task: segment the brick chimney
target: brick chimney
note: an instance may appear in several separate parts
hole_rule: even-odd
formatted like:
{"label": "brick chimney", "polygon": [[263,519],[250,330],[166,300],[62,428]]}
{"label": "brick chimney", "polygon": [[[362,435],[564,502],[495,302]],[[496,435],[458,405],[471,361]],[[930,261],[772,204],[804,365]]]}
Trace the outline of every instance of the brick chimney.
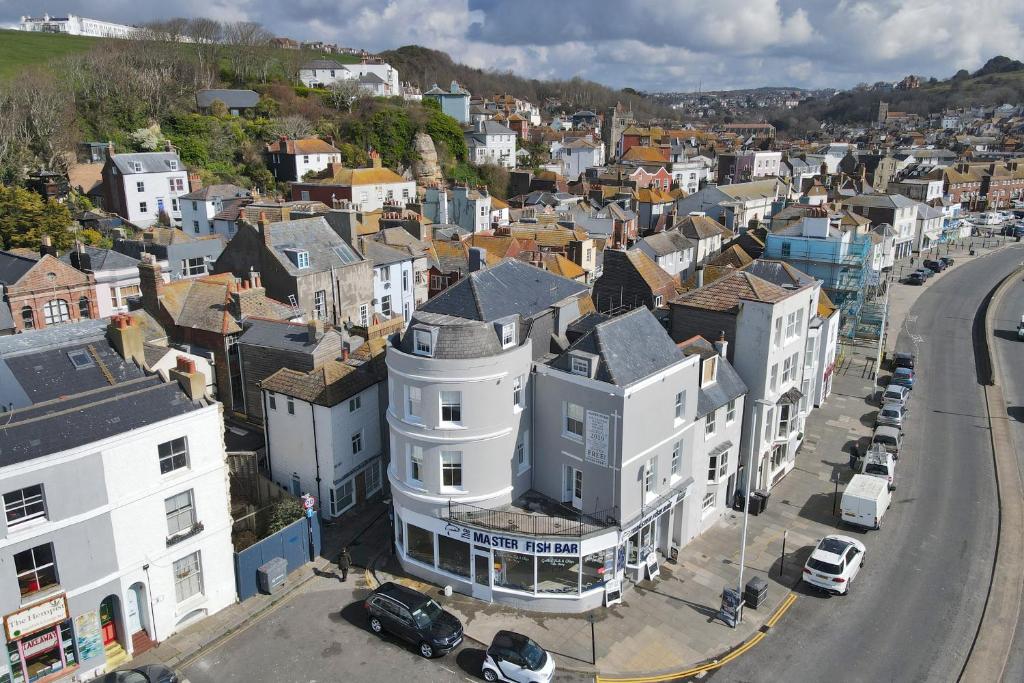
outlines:
{"label": "brick chimney", "polygon": [[53,246],[51,237],[48,235],[43,235],[39,251],[41,257],[43,256],[50,255],[56,257],[59,255],[55,247]]}
{"label": "brick chimney", "polygon": [[259,231],[262,237],[264,243],[267,247],[271,247],[271,243],[269,229],[270,224],[265,211],[261,211],[257,222]]}
{"label": "brick chimney", "polygon": [[185,356],[178,355],[176,367],[169,372],[169,378],[178,382],[182,389],[191,400],[198,400],[206,396],[206,379],[204,374],[198,371],[194,360]]}
{"label": "brick chimney", "polygon": [[312,344],[323,338],[324,332],[324,325],[322,321],[318,320],[310,320],[307,324],[307,343]]}
{"label": "brick chimney", "polygon": [[159,302],[164,284],[161,267],[157,262],[155,255],[148,253],[144,253],[138,266],[140,277],[140,290],[144,309],[155,318],[159,317],[160,306]]}
{"label": "brick chimney", "polygon": [[127,361],[133,360],[140,366],[144,365],[143,336],[141,328],[129,314],[118,314],[111,318],[106,331],[106,336],[118,354]]}

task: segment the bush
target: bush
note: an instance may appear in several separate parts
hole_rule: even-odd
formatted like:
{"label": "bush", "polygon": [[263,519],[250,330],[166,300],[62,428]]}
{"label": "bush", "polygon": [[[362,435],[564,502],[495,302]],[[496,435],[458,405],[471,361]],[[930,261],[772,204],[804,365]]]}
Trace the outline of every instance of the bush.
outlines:
{"label": "bush", "polygon": [[295,522],[303,516],[303,510],[301,502],[298,499],[290,497],[284,497],[279,499],[272,504],[267,523],[267,528],[264,537],[269,536]]}

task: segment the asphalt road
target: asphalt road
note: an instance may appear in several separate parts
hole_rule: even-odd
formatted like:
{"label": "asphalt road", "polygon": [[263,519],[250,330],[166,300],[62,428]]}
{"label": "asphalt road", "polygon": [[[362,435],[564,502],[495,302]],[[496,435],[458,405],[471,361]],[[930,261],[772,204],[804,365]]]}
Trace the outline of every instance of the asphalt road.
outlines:
{"label": "asphalt road", "polygon": [[[917,352],[917,378],[903,453],[896,470],[899,486],[882,530],[861,536],[868,548],[867,563],[849,596],[829,598],[797,587],[801,596],[775,629],[756,647],[711,676],[716,681],[956,681],[980,622],[990,578],[996,537],[997,512],[994,467],[982,391],[976,371],[972,326],[982,300],[1024,256],[1024,250],[1012,248],[955,267],[940,276],[916,302],[897,340],[897,349]],[[1019,390],[1008,402],[1019,407],[1022,402]]]}
{"label": "asphalt road", "polygon": [[[1021,467],[1024,472],[1024,340],[1017,340],[1016,329],[1024,312],[1024,282],[1019,282],[1007,293],[996,313],[994,322],[996,342],[995,352],[1001,369],[1001,376],[996,379],[1003,388],[1012,435]],[[1005,681],[1024,681],[1024,618],[1019,618],[1015,636],[1014,646],[1004,677]],[[1024,256],[1018,252],[1023,261]]]}

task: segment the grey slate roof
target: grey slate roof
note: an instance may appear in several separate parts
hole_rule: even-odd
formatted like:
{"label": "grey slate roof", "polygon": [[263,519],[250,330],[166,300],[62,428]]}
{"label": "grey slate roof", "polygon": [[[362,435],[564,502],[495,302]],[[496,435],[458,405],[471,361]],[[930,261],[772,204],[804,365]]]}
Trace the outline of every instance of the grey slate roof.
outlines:
{"label": "grey slate roof", "polygon": [[7,466],[105,439],[167,419],[185,414],[199,408],[200,404],[189,400],[176,383],[164,383],[159,376],[153,375],[103,387],[94,391],[45,402],[12,412],[7,427],[0,432],[0,466]]}
{"label": "grey slate roof", "polygon": [[[285,268],[290,275],[297,276],[330,270],[331,267],[341,268],[362,260],[360,256],[333,230],[323,216],[273,223],[269,225],[271,252]],[[299,269],[288,255],[288,250],[307,250],[309,257],[309,267]]]}
{"label": "grey slate roof", "polygon": [[599,323],[550,363],[552,367],[569,372],[571,367],[570,357],[573,351],[581,351],[599,356],[599,364],[594,375],[595,379],[619,386],[627,386],[682,361],[685,357],[653,314],[646,307],[638,307],[625,314]]}
{"label": "grey slate roof", "polygon": [[238,338],[238,343],[284,350],[311,353],[330,335],[336,335],[337,331],[329,330],[325,331],[321,339],[310,342],[307,325],[300,323],[292,323],[285,321],[276,321],[257,318],[250,318],[245,332]]}
{"label": "grey slate roof", "polygon": [[360,242],[360,250],[365,258],[371,262],[373,266],[377,267],[414,259],[413,256],[407,252],[399,250],[385,244],[369,239],[363,238]]}
{"label": "grey slate roof", "polygon": [[878,193],[874,194],[865,194],[854,196],[843,202],[844,204],[852,206],[864,206],[889,209],[898,208],[909,208],[914,206],[917,202],[899,194],[885,194]]}
{"label": "grey slate roof", "polygon": [[[80,342],[28,353],[5,356],[3,361],[33,404],[104,387],[110,384],[99,364],[95,362],[95,356],[99,359],[117,383],[141,377],[145,374],[135,365],[124,361],[103,337],[94,340]],[[87,360],[88,364],[78,369],[72,362],[72,355]]]}
{"label": "grey slate roof", "polygon": [[8,302],[0,301],[0,331],[11,330],[15,329],[15,325]]}
{"label": "grey slate roof", "polygon": [[673,253],[681,253],[694,248],[692,242],[679,232],[675,230],[668,230],[650,235],[641,240],[659,257],[666,256]]}
{"label": "grey slate roof", "polygon": [[743,270],[781,287],[794,286],[800,287],[814,283],[817,279],[810,276],[784,261],[765,259],[757,259],[744,267]]}
{"label": "grey slate roof", "polygon": [[[162,173],[176,171],[183,171],[187,169],[176,152],[148,152],[144,153],[133,153],[115,154],[110,158],[121,174],[126,175],[152,173]],[[141,164],[142,171],[136,171],[130,162],[136,162]],[[177,169],[172,169],[168,163],[176,161]]]}
{"label": "grey slate roof", "polygon": [[37,262],[35,259],[17,255],[6,251],[0,251],[0,283],[7,285],[12,285],[22,278]]}
{"label": "grey slate roof", "polygon": [[300,68],[304,70],[309,69],[345,69],[345,65],[333,60],[320,59],[318,60],[313,60],[302,65]]}
{"label": "grey slate roof", "polygon": [[[414,330],[432,329],[436,331],[436,339],[433,349],[433,357],[441,359],[459,359],[488,357],[503,353],[496,326],[492,323],[439,313],[432,313],[421,309],[414,312],[409,326],[400,339],[398,345],[402,352],[413,354]],[[520,332],[519,339],[523,339],[525,335]]]}
{"label": "grey slate roof", "polygon": [[208,201],[216,197],[220,197],[223,201],[232,198],[251,197],[251,191],[239,186],[232,184],[214,184],[212,185],[206,185],[196,190],[181,196],[179,199],[188,200]]}
{"label": "grey slate roof", "polygon": [[205,89],[196,92],[197,105],[201,108],[210,107],[214,101],[219,100],[225,104],[229,109],[238,108],[251,108],[258,105],[260,95],[254,91],[243,89]]}
{"label": "grey slate roof", "polygon": [[[703,417],[724,406],[730,401],[746,394],[748,389],[732,365],[724,358],[719,357],[717,364],[716,381],[700,388],[698,392],[697,419]],[[703,359],[718,353],[713,344],[702,337],[698,337],[689,342],[683,349],[688,354],[698,353]]]}
{"label": "grey slate roof", "polygon": [[[89,246],[85,246],[84,251],[90,258],[92,272],[111,270],[134,269],[139,265],[139,260],[111,249],[106,249]],[[60,260],[67,264],[71,265],[71,254],[69,252],[59,256]]]}
{"label": "grey slate roof", "polygon": [[493,267],[471,273],[423,305],[419,310],[488,322],[508,316],[518,314],[530,319],[560,301],[588,292],[588,288],[583,284],[555,275],[531,265],[514,259],[506,259]]}

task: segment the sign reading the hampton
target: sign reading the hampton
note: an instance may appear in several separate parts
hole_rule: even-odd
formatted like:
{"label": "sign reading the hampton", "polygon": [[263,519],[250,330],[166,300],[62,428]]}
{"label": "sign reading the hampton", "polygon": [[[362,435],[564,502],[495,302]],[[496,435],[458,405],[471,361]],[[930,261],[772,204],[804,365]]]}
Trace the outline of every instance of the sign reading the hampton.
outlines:
{"label": "sign reading the hampton", "polygon": [[16,639],[56,623],[66,620],[68,615],[66,596],[62,594],[46,601],[6,616],[4,621],[8,640]]}

